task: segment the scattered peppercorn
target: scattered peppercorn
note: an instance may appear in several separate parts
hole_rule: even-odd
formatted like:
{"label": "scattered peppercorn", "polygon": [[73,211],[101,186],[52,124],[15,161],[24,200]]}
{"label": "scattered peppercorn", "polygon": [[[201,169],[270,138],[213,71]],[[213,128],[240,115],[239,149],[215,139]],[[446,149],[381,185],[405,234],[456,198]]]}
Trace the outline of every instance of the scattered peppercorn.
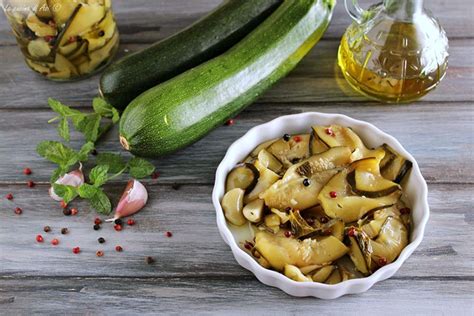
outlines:
{"label": "scattered peppercorn", "polygon": [[401,209],[400,208],[400,212],[402,215],[409,214],[410,214],[411,210],[410,208],[406,207]]}
{"label": "scattered peppercorn", "polygon": [[80,253],[81,249],[80,251],[80,247],[74,247],[72,250],[73,253],[76,254]]}
{"label": "scattered peppercorn", "polygon": [[77,215],[78,213],[78,212],[77,208],[72,208],[71,211],[71,215]]}
{"label": "scattered peppercorn", "polygon": [[104,252],[100,250],[96,252],[96,256],[98,257],[102,257],[104,254]]}
{"label": "scattered peppercorn", "polygon": [[27,185],[29,188],[33,188],[35,185],[36,184],[32,181],[30,179],[27,183]]}
{"label": "scattered peppercorn", "polygon": [[323,235],[327,236],[332,234],[332,229],[327,229],[323,231]]}
{"label": "scattered peppercorn", "polygon": [[291,138],[292,137],[288,134],[284,134],[283,136],[283,140],[285,141],[289,141]]}
{"label": "scattered peppercorn", "polygon": [[49,226],[44,226],[44,230],[43,228],[44,232],[50,232],[51,231],[51,227]]}
{"label": "scattered peppercorn", "polygon": [[105,239],[103,237],[99,237],[98,240],[98,242],[102,244],[103,243],[105,243]]}
{"label": "scattered peppercorn", "polygon": [[30,168],[24,168],[23,173],[23,174],[27,175],[31,175],[32,172]]}
{"label": "scattered peppercorn", "polygon": [[290,231],[285,231],[284,234],[284,236],[288,238],[292,236],[292,232]]}
{"label": "scattered peppercorn", "polygon": [[60,202],[60,205],[63,209],[67,208],[68,204],[67,203],[66,204],[64,200]]}
{"label": "scattered peppercorn", "polygon": [[130,226],[136,225],[134,224],[136,223],[135,220],[133,218],[131,218],[127,220],[127,224]]}
{"label": "scattered peppercorn", "polygon": [[63,214],[66,216],[70,216],[72,213],[70,209],[68,208],[64,208],[63,210]]}
{"label": "scattered peppercorn", "polygon": [[105,33],[102,29],[98,34],[99,37],[103,37],[105,34]]}
{"label": "scattered peppercorn", "polygon": [[326,128],[325,130],[326,134],[331,136],[335,136],[335,135],[332,129],[330,128]]}
{"label": "scattered peppercorn", "polygon": [[145,259],[145,262],[148,264],[153,264],[155,262],[154,258],[153,258],[149,256],[148,255]]}
{"label": "scattered peppercorn", "polygon": [[309,225],[313,225],[315,222],[313,218],[310,218],[306,219],[306,220]]}
{"label": "scattered peppercorn", "polygon": [[387,259],[384,257],[380,257],[378,261],[379,266],[385,266],[387,263]]}
{"label": "scattered peppercorn", "polygon": [[102,227],[98,224],[95,224],[93,227],[93,229],[97,231],[98,230]]}
{"label": "scattered peppercorn", "polygon": [[119,224],[115,224],[114,227],[115,230],[117,231],[121,231],[123,228],[123,226]]}
{"label": "scattered peppercorn", "polygon": [[13,200],[14,197],[13,194],[9,193],[5,196],[7,198],[5,199],[12,200]]}
{"label": "scattered peppercorn", "polygon": [[355,237],[356,233],[356,231],[354,227],[350,227],[347,233],[348,236],[351,237]]}
{"label": "scattered peppercorn", "polygon": [[59,240],[55,238],[55,240],[54,238],[51,242],[51,244],[55,246],[59,244]]}
{"label": "scattered peppercorn", "polygon": [[244,246],[247,250],[252,250],[253,247],[252,244],[248,243],[250,242],[246,242],[245,241]]}
{"label": "scattered peppercorn", "polygon": [[95,218],[94,223],[94,224],[98,225],[102,224],[102,220],[99,218]]}
{"label": "scattered peppercorn", "polygon": [[338,192],[333,191],[329,192],[329,194],[331,198],[336,198],[337,197],[337,193]]}
{"label": "scattered peppercorn", "polygon": [[123,250],[123,248],[119,245],[118,244],[115,248],[116,251],[118,252],[122,252]]}
{"label": "scattered peppercorn", "polygon": [[40,243],[42,243],[44,240],[42,236],[43,235],[37,235],[36,237],[36,241]]}
{"label": "scattered peppercorn", "polygon": [[299,162],[301,160],[298,158],[294,158],[291,160],[292,164],[295,164]]}
{"label": "scattered peppercorn", "polygon": [[152,173],[151,178],[153,179],[157,179],[160,175],[161,174],[157,171],[156,171]]}
{"label": "scattered peppercorn", "polygon": [[307,187],[308,186],[310,185],[310,180],[306,178],[303,180],[303,185]]}
{"label": "scattered peppercorn", "polygon": [[68,228],[62,228],[61,230],[61,234],[63,234],[64,235],[69,233],[69,232]]}
{"label": "scattered peppercorn", "polygon": [[165,236],[169,238],[173,236],[172,232],[168,231],[165,233]]}
{"label": "scattered peppercorn", "polygon": [[172,185],[172,189],[175,190],[179,190],[181,186],[180,184],[175,183],[173,184]]}
{"label": "scattered peppercorn", "polygon": [[226,121],[225,125],[228,126],[234,125],[235,124],[235,120],[233,119],[228,119],[230,120]]}
{"label": "scattered peppercorn", "polygon": [[14,212],[16,212],[14,213],[18,215],[22,214],[22,209],[20,207],[16,207]]}
{"label": "scattered peppercorn", "polygon": [[293,138],[296,143],[300,142],[302,140],[301,136],[294,136],[294,138]]}
{"label": "scattered peppercorn", "polygon": [[122,219],[115,219],[114,222],[116,225],[122,225],[123,223]]}
{"label": "scattered peppercorn", "polygon": [[320,222],[323,223],[323,224],[328,222],[330,220],[326,217],[324,216],[320,218]]}

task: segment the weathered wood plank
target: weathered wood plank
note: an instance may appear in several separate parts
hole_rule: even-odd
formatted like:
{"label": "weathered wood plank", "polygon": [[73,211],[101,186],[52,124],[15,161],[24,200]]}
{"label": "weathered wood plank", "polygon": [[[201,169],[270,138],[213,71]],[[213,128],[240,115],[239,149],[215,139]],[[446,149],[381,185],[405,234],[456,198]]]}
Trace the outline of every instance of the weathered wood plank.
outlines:
{"label": "weathered wood plank", "polygon": [[[47,186],[41,186],[31,189],[21,186],[0,186],[0,275],[27,276],[79,276],[180,277],[185,278],[199,276],[247,276],[252,275],[239,266],[234,259],[228,246],[222,241],[215,223],[215,212],[211,202],[212,186],[185,185],[176,191],[169,186],[151,185],[149,189],[150,197],[147,207],[134,217],[137,223],[134,227],[125,226],[122,232],[115,232],[111,224],[104,225],[100,231],[94,231],[92,227],[96,214],[82,201],[74,202],[80,213],[76,216],[65,217],[57,203],[50,199],[47,193]],[[474,257],[470,242],[474,236],[471,228],[474,222],[471,210],[473,185],[439,185],[430,185],[430,202],[432,213],[423,243],[395,276],[402,278],[468,278],[473,276],[472,263]],[[107,187],[115,203],[122,189],[122,185]],[[156,258],[155,265],[146,265],[144,259],[148,255]],[[46,240],[42,245],[35,241],[36,234],[42,234]],[[9,191],[16,197],[13,202],[2,198]],[[83,252],[76,256],[70,250],[75,246],[80,246]],[[13,210],[16,205],[24,209],[21,216],[15,215]],[[69,227],[70,233],[64,236],[59,233],[61,227]],[[57,247],[50,246],[50,241],[56,237],[61,240]],[[123,245],[124,252],[118,253],[113,250],[117,244]],[[95,252],[101,249],[106,252],[103,258],[96,257]],[[52,227],[52,233],[44,233],[43,228],[46,224]],[[107,242],[101,245],[97,242],[97,237],[104,237]],[[167,231],[172,231],[174,237],[168,238],[163,235]]]}
{"label": "weathered wood plank", "polygon": [[85,314],[126,315],[131,313],[150,314],[166,314],[181,315],[189,312],[195,315],[213,314],[226,315],[304,315],[317,313],[323,315],[352,315],[362,313],[372,315],[472,315],[473,309],[472,297],[473,293],[472,282],[464,280],[443,281],[441,287],[439,281],[390,279],[376,285],[366,293],[342,297],[331,301],[323,301],[312,298],[294,298],[277,289],[265,286],[252,278],[244,277],[222,279],[211,277],[199,278],[145,279],[133,278],[101,279],[89,278],[56,278],[40,279],[32,278],[20,279],[0,278],[0,301],[4,313],[17,315],[21,314],[30,315],[34,313],[53,315],[76,314]]}
{"label": "weathered wood plank", "polygon": [[[312,111],[346,114],[358,119],[366,120],[374,124],[397,138],[417,159],[428,182],[443,182],[472,183],[474,179],[472,148],[473,144],[473,113],[471,104],[453,103],[448,105],[442,104],[428,104],[418,103],[411,106],[378,106],[335,104],[327,106],[317,106],[309,104],[257,104],[250,107],[239,116],[234,127],[222,126],[194,145],[170,156],[154,160],[156,166],[161,173],[160,183],[213,183],[214,174],[218,164],[221,160],[230,144],[252,127],[282,115]],[[43,140],[57,139],[56,127],[46,124],[55,115],[51,111],[41,110],[22,111],[14,110],[0,110],[0,134],[2,138],[0,149],[0,183],[21,182],[25,181],[21,171],[26,165],[34,168],[34,181],[47,182],[55,166],[42,159],[35,152],[36,144]],[[118,139],[118,131],[114,128],[98,146],[98,151],[121,151]],[[72,145],[78,147],[82,139],[76,135],[73,139]]]}
{"label": "weathered wood plank", "polygon": [[[371,102],[351,89],[343,77],[337,65],[337,57],[338,41],[321,41],[292,73],[264,94],[257,102],[265,102],[283,103],[294,102],[315,102],[319,103],[336,102]],[[24,63],[17,47],[2,47],[0,51],[0,68],[2,72],[0,79],[0,108],[45,107],[47,98],[52,96],[61,99],[63,102],[81,106],[89,105],[92,98],[98,94],[98,88],[99,75],[83,81],[59,84],[55,82],[48,81],[33,73]],[[474,83],[474,60],[472,56],[472,50],[474,46],[474,40],[453,40],[451,44],[450,55],[450,66],[446,77],[437,89],[425,97],[421,101],[474,101],[473,87]],[[124,48],[131,52],[141,50],[145,45],[121,45],[120,56],[125,55]]]}
{"label": "weathered wood plank", "polygon": [[[137,1],[114,0],[114,10],[123,40],[128,43],[151,43],[166,37],[186,27],[204,15],[222,2],[221,0],[201,0],[197,1],[177,0],[163,0],[155,1],[141,0]],[[474,23],[472,19],[473,11],[463,0],[456,0],[447,2],[442,0],[432,0],[425,3],[425,7],[432,11],[440,20],[450,38],[465,38],[474,36]],[[326,34],[326,38],[340,38],[351,21],[345,10],[343,1],[338,1],[331,24]],[[0,45],[14,45],[15,41],[10,31],[9,26],[4,16],[0,16]],[[376,3],[376,1],[365,0],[361,2],[364,7]]]}

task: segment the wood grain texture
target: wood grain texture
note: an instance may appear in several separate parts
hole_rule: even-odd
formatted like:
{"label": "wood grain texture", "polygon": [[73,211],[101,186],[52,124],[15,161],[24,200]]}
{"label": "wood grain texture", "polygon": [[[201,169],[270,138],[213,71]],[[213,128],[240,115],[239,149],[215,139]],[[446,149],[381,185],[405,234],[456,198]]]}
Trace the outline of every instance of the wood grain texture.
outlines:
{"label": "wood grain texture", "polygon": [[[2,199],[0,203],[0,249],[1,275],[10,275],[15,277],[32,276],[93,276],[164,277],[227,276],[251,275],[241,268],[234,259],[229,248],[220,238],[215,222],[215,211],[211,202],[212,186],[184,185],[176,191],[167,185],[149,185],[150,198],[147,207],[134,217],[137,224],[120,232],[114,231],[112,224],[102,225],[102,230],[94,231],[92,227],[96,214],[82,201],[74,202],[80,213],[76,216],[64,216],[58,204],[49,198],[46,185],[31,189],[21,186],[1,186],[0,195],[10,192],[16,197],[13,202]],[[468,241],[474,238],[472,227],[474,219],[471,213],[473,185],[450,185],[430,185],[430,196],[431,216],[423,243],[397,273],[398,277],[414,279],[419,278],[472,278],[472,246]],[[123,185],[108,187],[114,202],[118,201]],[[145,256],[156,257],[156,264],[149,266],[144,263]],[[23,209],[23,214],[18,217],[13,211],[16,204]],[[35,234],[43,234],[45,243],[36,243]],[[50,246],[50,241],[56,237],[61,240],[57,247]],[[71,249],[79,245],[83,251],[78,255],[73,254]],[[68,227],[71,233],[64,236],[60,234],[61,227]],[[125,252],[117,253],[113,248],[118,244],[122,245]],[[95,256],[96,250],[105,250],[105,256],[101,258]],[[47,234],[42,231],[45,225],[51,226],[52,232]],[[105,237],[106,243],[100,245],[97,241],[97,237]],[[168,238],[163,234],[170,230],[174,237]]]}
{"label": "wood grain texture", "polygon": [[[223,0],[170,0],[159,0],[155,1],[145,0],[136,0],[132,1],[122,0],[113,0],[113,6],[123,40],[127,43],[151,43],[166,37],[189,25],[223,2]],[[463,38],[474,37],[473,8],[463,0],[446,1],[442,0],[431,0],[425,2],[425,7],[431,11],[440,21],[450,38]],[[344,8],[344,0],[338,0],[331,24],[326,34],[326,38],[335,38],[339,39],[351,21]],[[6,18],[2,15],[0,19],[0,45],[15,45],[15,41],[10,31]],[[364,0],[360,2],[364,9],[379,1]]]}
{"label": "wood grain texture", "polygon": [[[354,105],[331,103],[326,105],[300,104],[290,104],[255,104],[239,115],[234,126],[222,126],[197,143],[173,155],[153,161],[161,173],[159,183],[195,183],[212,184],[215,171],[230,144],[252,127],[283,115],[312,111],[345,114],[374,124],[395,137],[415,156],[425,177],[429,182],[458,183],[474,183],[474,172],[472,168],[474,128],[472,124],[473,112],[470,103],[432,104],[417,103],[410,106],[365,105],[359,104]],[[26,181],[21,175],[21,171],[26,165],[34,168],[33,180],[40,182],[47,182],[55,165],[49,163],[35,153],[36,146],[40,141],[48,139],[58,139],[55,126],[48,125],[47,121],[55,115],[49,110],[31,110],[27,111],[9,110],[0,110],[0,131],[2,138],[0,149],[0,183],[22,182]],[[120,151],[117,128],[108,133],[98,146],[98,151]],[[79,147],[83,140],[76,135],[72,142],[72,147]]]}
{"label": "wood grain texture", "polygon": [[[161,278],[144,279],[140,278],[25,278],[18,279],[0,278],[0,307],[14,315],[35,313],[53,315],[75,314],[79,311],[84,314],[123,315],[138,314],[205,315],[213,314],[224,315],[302,315],[306,314],[331,315],[353,314],[374,315],[472,315],[473,309],[472,294],[473,296],[472,282],[463,280],[442,280],[443,285],[439,286],[440,280],[407,280],[394,278],[375,285],[371,290],[361,295],[346,296],[333,301],[323,301],[310,298],[293,298],[276,289],[265,286],[251,277],[215,278],[217,277]],[[416,290],[416,295],[405,294]],[[13,289],[5,292],[9,288]]]}
{"label": "wood grain texture", "polygon": [[[336,58],[339,41],[329,40],[318,43],[289,76],[278,83],[271,89],[262,95],[258,101],[260,103],[282,103],[307,102],[324,104],[328,102],[367,103],[367,99],[353,91],[343,77],[338,67]],[[53,96],[68,104],[75,106],[90,106],[90,101],[93,97],[98,95],[98,88],[99,75],[77,82],[62,83],[60,84],[46,80],[35,74],[26,66],[16,46],[11,46],[0,49],[0,68],[3,74],[0,78],[0,108],[12,108],[47,107],[47,98]],[[474,47],[474,39],[470,40],[452,40],[450,51],[450,67],[446,76],[437,89],[423,98],[422,102],[474,101],[474,59],[471,54]],[[128,50],[128,54],[141,49],[147,45],[125,44],[120,47],[120,56],[127,55],[123,50]]]}

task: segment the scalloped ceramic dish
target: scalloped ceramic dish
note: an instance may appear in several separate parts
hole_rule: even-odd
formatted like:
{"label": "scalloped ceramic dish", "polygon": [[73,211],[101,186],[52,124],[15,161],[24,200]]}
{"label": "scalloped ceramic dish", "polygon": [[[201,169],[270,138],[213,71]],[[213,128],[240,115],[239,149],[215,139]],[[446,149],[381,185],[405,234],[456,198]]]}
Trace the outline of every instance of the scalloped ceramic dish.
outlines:
{"label": "scalloped ceramic dish", "polygon": [[[387,279],[394,275],[405,261],[421,243],[429,214],[429,209],[427,197],[428,193],[427,185],[414,158],[409,154],[395,138],[383,132],[371,124],[342,115],[310,112],[302,114],[283,116],[264,124],[254,127],[230,146],[225,156],[217,169],[212,198],[216,212],[218,229],[223,239],[230,247],[235,258],[240,265],[253,273],[264,284],[276,287],[293,296],[311,296],[326,299],[333,299],[346,294],[353,294],[365,292],[377,282]],[[224,216],[220,203],[224,193],[226,177],[230,170],[259,144],[270,139],[281,137],[285,133],[293,134],[309,132],[311,125],[323,125],[337,124],[350,127],[357,133],[368,147],[375,147],[386,143],[413,163],[412,169],[405,180],[403,199],[412,210],[412,218],[413,224],[409,243],[394,262],[381,268],[368,277],[348,280],[334,285],[308,282],[297,282],[290,279],[278,272],[264,268],[257,263],[254,258],[239,247],[239,241],[245,239],[245,231],[228,225]]]}

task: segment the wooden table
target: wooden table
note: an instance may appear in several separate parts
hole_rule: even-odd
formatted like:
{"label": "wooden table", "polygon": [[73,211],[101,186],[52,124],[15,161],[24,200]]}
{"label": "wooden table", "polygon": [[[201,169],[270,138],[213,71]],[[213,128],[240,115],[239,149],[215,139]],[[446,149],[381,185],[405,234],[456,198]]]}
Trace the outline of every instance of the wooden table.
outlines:
{"label": "wooden table", "polygon": [[[174,155],[153,161],[162,175],[156,180],[147,180],[150,196],[149,205],[135,217],[138,224],[119,233],[107,225],[97,232],[91,228],[96,214],[83,203],[77,203],[79,215],[67,218],[47,193],[49,176],[54,167],[36,155],[35,146],[40,140],[57,139],[55,128],[46,123],[53,115],[46,102],[49,96],[81,109],[88,109],[97,91],[98,76],[79,82],[60,84],[39,79],[25,65],[3,16],[0,23],[0,314],[127,314],[150,313],[183,314],[188,313],[219,314],[352,314],[356,313],[409,315],[418,314],[473,315],[473,266],[473,166],[474,36],[473,7],[469,0],[432,0],[425,3],[440,19],[450,38],[450,66],[447,76],[438,89],[419,102],[406,106],[383,105],[366,99],[350,90],[336,66],[336,53],[340,37],[350,21],[339,2],[331,25],[323,39],[290,75],[275,86],[239,116],[234,126],[219,128],[198,143]],[[364,294],[347,296],[330,302],[311,298],[293,298],[278,290],[259,283],[253,275],[239,266],[218,234],[211,195],[215,169],[230,144],[252,127],[282,115],[307,111],[341,113],[370,122],[396,137],[416,157],[429,184],[431,215],[423,243],[393,278],[378,284]],[[183,28],[217,5],[221,0],[185,0],[137,1],[115,0],[114,5],[121,33],[121,55],[138,50]],[[115,129],[98,146],[99,151],[121,151]],[[116,201],[124,185],[125,177],[107,187]],[[43,244],[35,243],[35,235],[41,232],[47,241]],[[144,263],[145,256],[154,256],[157,262],[151,266]],[[34,172],[29,178],[21,174],[24,167],[30,167]],[[77,245],[84,249],[80,255],[72,255],[71,248]],[[30,178],[38,184],[33,190],[25,185]],[[60,243],[56,248],[48,242],[59,235]],[[77,147],[83,140],[74,134],[72,144]],[[69,227],[70,233],[64,237],[58,232],[63,227]],[[50,225],[54,231],[48,234],[42,232],[44,225]],[[102,247],[96,242],[100,235],[108,240]],[[125,252],[117,253],[113,250],[116,244],[122,245]],[[17,205],[23,209],[21,217],[12,212]],[[11,191],[15,201],[7,201],[3,196]],[[95,251],[103,248],[105,257],[95,257]],[[173,231],[173,238],[164,237],[165,231]]]}

